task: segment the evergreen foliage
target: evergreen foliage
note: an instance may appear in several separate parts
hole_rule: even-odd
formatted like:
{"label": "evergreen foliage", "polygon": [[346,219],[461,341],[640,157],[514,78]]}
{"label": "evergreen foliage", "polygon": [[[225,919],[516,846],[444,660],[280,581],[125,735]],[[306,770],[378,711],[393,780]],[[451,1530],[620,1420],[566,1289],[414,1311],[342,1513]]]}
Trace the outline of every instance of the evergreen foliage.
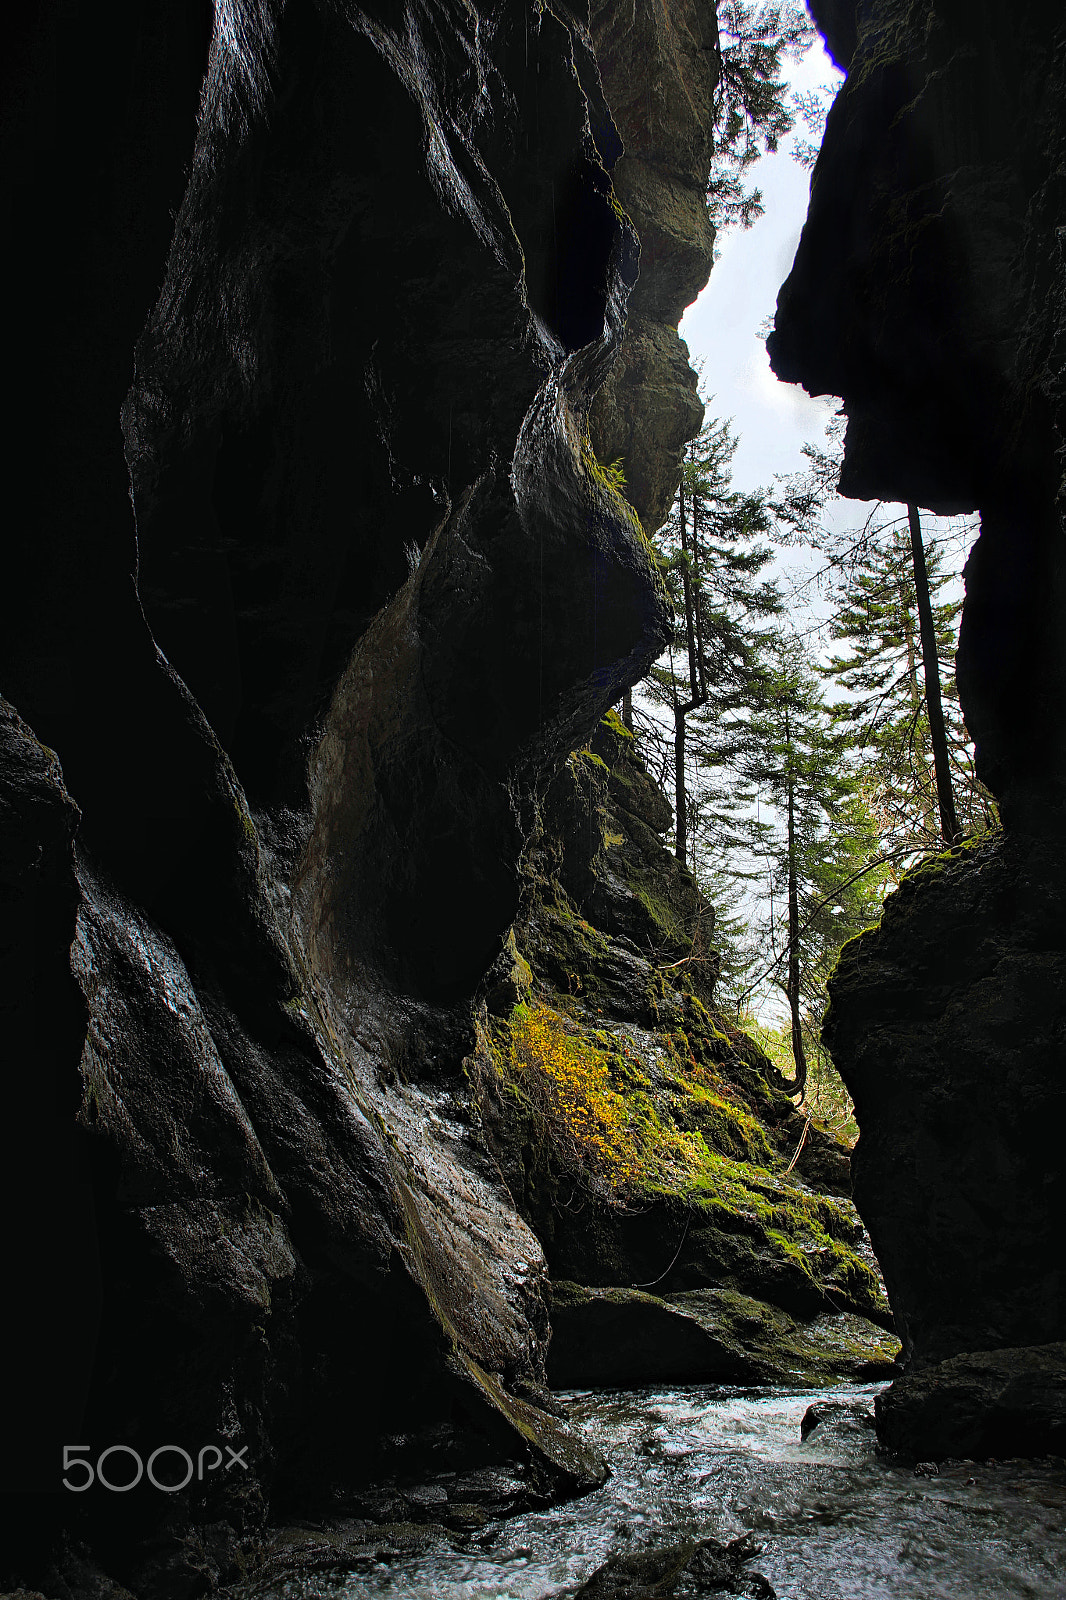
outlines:
{"label": "evergreen foliage", "polygon": [[[734,490],[730,473],[737,442],[728,422],[710,421],[686,453],[677,504],[656,543],[676,614],[675,637],[638,695],[636,721],[650,764],[672,774],[675,794],[675,847],[717,909],[715,942],[721,953],[720,995],[744,1011],[771,986],[783,993],[788,1009],[787,1034],[798,1093],[811,1081],[819,1101],[848,1116],[848,1103],[819,1040],[828,980],[843,942],[877,921],[884,893],[906,867],[950,838],[996,824],[994,805],[978,783],[951,669],[961,603],[946,592],[953,577],[934,538],[925,550],[918,513],[878,507],[861,527],[842,531],[825,526],[839,471],[840,427],[832,429],[826,450],[807,447],[808,472],[786,481],[775,496]],[[781,582],[770,574],[775,556],[786,546],[803,546],[817,558],[813,582],[832,606],[831,650],[821,659],[784,624]],[[938,680],[952,781],[945,820],[943,784],[938,798],[929,715],[930,673]],[[927,628],[923,641],[915,584],[919,555],[928,586]],[[663,711],[672,722],[672,743],[662,726]]]}
{"label": "evergreen foliage", "polygon": [[[731,487],[731,465],[738,444],[729,422],[713,420],[685,449],[680,490],[672,515],[656,539],[660,561],[675,610],[676,632],[666,657],[653,668],[646,687],[650,700],[669,709],[674,728],[675,851],[687,863],[698,814],[712,831],[718,854],[730,852],[744,837],[739,821],[747,797],[736,788],[737,762],[745,741],[744,713],[757,697],[764,672],[762,653],[771,635],[767,624],[782,608],[779,587],[763,574],[774,553],[767,539],[772,524],[764,493],[743,493]],[[698,789],[685,781],[691,764],[701,773]]]}
{"label": "evergreen foliage", "polygon": [[[911,551],[900,521],[894,520],[878,529],[857,562],[850,582],[836,585],[832,639],[847,648],[834,653],[824,670],[846,693],[835,709],[837,724],[847,728],[857,755],[864,766],[871,806],[878,820],[882,852],[893,857],[896,877],[906,861],[942,847],[915,601]],[[953,788],[960,824],[965,833],[979,832],[995,823],[994,804],[975,776],[972,748],[962,716],[954,673],[942,669],[953,659],[961,601],[939,598],[950,577],[936,545],[928,549],[927,562]]]}
{"label": "evergreen foliage", "polygon": [[[977,778],[972,744],[963,719],[953,667],[962,600],[943,593],[959,574],[948,566],[938,539],[922,538],[917,509],[876,504],[861,525],[843,530],[831,526],[825,513],[835,499],[843,450],[843,421],[838,416],[827,429],[827,449],[804,446],[809,470],[783,480],[773,506],[782,543],[804,546],[816,556],[816,571],[802,585],[808,595],[815,586],[828,598],[832,610],[831,639],[839,648],[821,668],[837,687],[833,716],[848,730],[869,803],[880,830],[882,855],[888,859],[893,877],[951,837],[972,835],[999,825],[995,801]],[[947,823],[939,812],[926,666],[937,674],[947,752],[953,817]],[[929,663],[924,662],[916,580],[918,552],[925,570],[930,602]],[[960,534],[967,543],[977,530],[966,524]]]}
{"label": "evergreen foliage", "polygon": [[797,1090],[805,1089],[808,1057],[825,1007],[825,983],[841,943],[874,920],[880,907],[875,885],[864,870],[877,848],[877,832],[850,762],[847,736],[836,729],[814,666],[799,639],[778,634],[770,654],[770,667],[748,723],[748,744],[740,764],[745,775],[772,807],[771,821],[758,817],[750,823],[753,845],[768,863],[769,904],[763,927],[770,958],[765,972],[787,998]]}
{"label": "evergreen foliage", "polygon": [[721,0],[718,6],[720,49],[720,76],[716,94],[716,155],[708,191],[708,204],[716,227],[749,226],[764,212],[760,189],[746,187],[747,174],[763,153],[776,151],[781,139],[793,128],[797,115],[806,118],[808,108],[801,97],[791,96],[781,74],[784,57],[800,57],[816,36],[805,7],[796,0],[753,3],[749,0]]}

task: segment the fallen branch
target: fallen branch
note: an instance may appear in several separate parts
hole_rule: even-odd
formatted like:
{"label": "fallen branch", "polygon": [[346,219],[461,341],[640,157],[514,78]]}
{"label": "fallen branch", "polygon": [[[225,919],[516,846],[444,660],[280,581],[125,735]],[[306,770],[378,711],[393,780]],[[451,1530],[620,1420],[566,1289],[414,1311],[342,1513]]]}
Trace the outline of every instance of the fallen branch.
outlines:
{"label": "fallen branch", "polygon": [[789,1165],[786,1169],[786,1175],[792,1172],[796,1165],[806,1143],[811,1123],[811,1116],[808,1112],[806,1119],[804,1128],[802,1133],[795,1153]]}

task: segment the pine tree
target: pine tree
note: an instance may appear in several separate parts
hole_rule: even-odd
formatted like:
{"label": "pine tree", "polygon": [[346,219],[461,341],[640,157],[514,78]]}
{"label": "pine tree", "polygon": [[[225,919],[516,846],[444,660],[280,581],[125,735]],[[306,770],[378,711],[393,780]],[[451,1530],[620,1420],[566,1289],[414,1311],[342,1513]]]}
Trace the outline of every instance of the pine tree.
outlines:
{"label": "pine tree", "polygon": [[942,835],[948,846],[957,843],[961,836],[956,812],[942,702],[940,664],[930,595],[927,565],[918,507],[912,503],[907,507],[912,558],[912,571],[922,653],[926,711],[933,762],[935,783]]}
{"label": "pine tree", "polygon": [[836,711],[842,725],[850,725],[858,750],[869,767],[867,786],[883,827],[882,851],[901,865],[930,850],[996,824],[995,803],[976,778],[972,745],[963,721],[953,669],[960,606],[937,598],[955,574],[946,568],[938,544],[924,537],[918,508],[874,505],[860,527],[833,527],[826,510],[839,501],[835,491],[843,455],[843,419],[837,415],[827,427],[827,449],[806,445],[807,471],[782,480],[773,508],[785,541],[816,551],[820,565],[801,587],[828,592],[836,613],[831,636],[848,645],[848,653],[835,655],[828,669],[848,698]]}
{"label": "pine tree", "polygon": [[717,228],[738,224],[748,228],[763,212],[761,190],[745,187],[745,176],[763,153],[776,151],[782,137],[790,131],[798,115],[806,117],[806,101],[791,94],[781,74],[783,57],[800,57],[815,36],[806,8],[796,0],[751,3],[747,0],[721,0],[717,8],[720,71],[715,104],[715,155],[708,192],[708,205]]}
{"label": "pine tree", "polygon": [[798,639],[779,636],[748,724],[748,745],[741,764],[744,774],[770,802],[777,817],[770,823],[760,816],[752,828],[753,842],[770,861],[767,932],[772,958],[766,973],[784,993],[788,1003],[795,1072],[794,1090],[802,1093],[808,1080],[807,1040],[821,1016],[824,980],[840,943],[856,929],[850,925],[865,911],[865,892],[856,888],[864,874],[855,875],[854,858],[864,855],[870,841],[862,798],[846,760],[847,739],[833,729],[832,716],[812,664]]}
{"label": "pine tree", "polygon": [[812,1058],[820,1075],[831,1071],[818,1039],[827,1000],[826,983],[843,942],[878,919],[886,879],[878,828],[846,735],[834,725],[833,712],[825,698],[817,668],[799,638],[779,636],[768,654],[771,662],[746,721],[746,744],[738,767],[748,793],[758,796],[757,808],[747,815],[750,854],[763,862],[763,894],[754,914],[761,931],[760,960],[749,964],[746,982],[749,995],[769,981],[783,992],[788,1005],[790,1047],[795,1069],[793,1092],[804,1093]]}
{"label": "pine tree", "polygon": [[778,586],[761,576],[773,553],[766,541],[771,525],[765,494],[740,492],[731,487],[731,464],[738,444],[728,421],[711,421],[686,449],[678,497],[673,513],[657,539],[660,560],[675,609],[675,637],[665,659],[653,668],[647,686],[649,698],[668,709],[673,723],[673,782],[675,801],[675,851],[679,860],[690,861],[690,820],[694,810],[714,802],[721,829],[742,802],[716,785],[715,778],[733,763],[744,737],[737,715],[751,703],[762,670],[761,651],[768,635],[764,623],[781,609]]}
{"label": "pine tree", "polygon": [[871,803],[881,822],[883,851],[901,864],[967,832],[982,831],[994,822],[994,806],[975,778],[972,749],[962,716],[953,672],[943,669],[953,661],[960,603],[938,599],[950,578],[938,549],[932,546],[924,563],[929,595],[928,625],[935,640],[945,750],[957,812],[944,821],[932,744],[912,545],[898,518],[873,532],[848,576],[837,583],[832,637],[849,648],[833,655],[824,670],[846,693],[834,709],[838,725],[847,729],[866,770]]}

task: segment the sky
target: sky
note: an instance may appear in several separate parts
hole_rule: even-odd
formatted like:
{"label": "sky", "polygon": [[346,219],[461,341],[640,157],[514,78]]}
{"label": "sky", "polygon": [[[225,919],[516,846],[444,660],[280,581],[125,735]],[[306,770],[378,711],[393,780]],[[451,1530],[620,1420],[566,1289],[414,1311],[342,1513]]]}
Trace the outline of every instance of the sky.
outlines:
{"label": "sky", "polygon": [[[718,255],[707,286],[683,317],[680,329],[700,378],[701,394],[709,401],[707,417],[731,417],[740,442],[733,463],[733,482],[738,489],[773,488],[775,476],[806,470],[802,444],[825,445],[825,425],[840,404],[835,397],[810,398],[800,385],[785,385],[772,374],[764,343],[766,326],[775,309],[778,291],[791,269],[809,201],[810,172],[790,154],[796,136],[789,136],[775,155],[764,156],[752,171],[751,181],[763,191],[764,214],[748,231],[735,227],[719,234]],[[927,544],[940,543],[948,566],[958,575],[942,598],[962,598],[961,568],[976,529],[973,519],[935,518],[923,511],[922,520]],[[817,37],[800,62],[785,61],[784,74],[796,92],[825,91],[828,104],[845,78]],[[793,626],[820,649],[815,637],[830,613],[808,581],[791,610]],[[826,522],[839,529],[858,528],[875,508],[867,503],[841,500],[826,507]],[[811,553],[785,551],[773,567],[785,581],[801,581],[821,564]],[[905,513],[902,506],[880,512],[878,520]],[[825,654],[829,642],[822,638],[820,653]],[[801,124],[797,135],[808,136]]]}
{"label": "sky", "polygon": [[[776,154],[764,157],[753,170],[753,181],[763,192],[764,214],[747,232],[736,227],[719,235],[719,255],[707,286],[685,314],[680,330],[697,370],[702,370],[701,390],[705,397],[713,396],[708,415],[732,416],[741,441],[734,462],[734,483],[743,490],[772,485],[775,474],[797,472],[805,466],[800,450],[806,440],[822,444],[825,422],[839,403],[831,398],[812,400],[801,387],[783,384],[772,375],[759,329],[774,312],[778,290],[791,269],[809,199],[810,173],[790,156],[791,137]],[[820,37],[799,63],[787,63],[786,75],[796,90],[805,91],[825,87],[833,94],[844,77],[825,51]]]}

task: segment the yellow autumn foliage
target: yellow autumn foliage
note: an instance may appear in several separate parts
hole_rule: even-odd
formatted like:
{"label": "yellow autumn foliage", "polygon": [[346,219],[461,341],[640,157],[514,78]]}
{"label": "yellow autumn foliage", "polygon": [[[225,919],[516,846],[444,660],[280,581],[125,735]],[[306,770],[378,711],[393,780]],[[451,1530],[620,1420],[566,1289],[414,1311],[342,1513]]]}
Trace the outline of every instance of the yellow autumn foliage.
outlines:
{"label": "yellow autumn foliage", "polygon": [[580,1161],[600,1188],[617,1197],[643,1184],[683,1188],[702,1168],[708,1156],[701,1136],[664,1125],[650,1096],[641,1090],[638,1068],[582,1034],[567,1018],[538,1001],[514,1009],[504,1061],[517,1087],[540,1115],[551,1123],[555,1137]]}

